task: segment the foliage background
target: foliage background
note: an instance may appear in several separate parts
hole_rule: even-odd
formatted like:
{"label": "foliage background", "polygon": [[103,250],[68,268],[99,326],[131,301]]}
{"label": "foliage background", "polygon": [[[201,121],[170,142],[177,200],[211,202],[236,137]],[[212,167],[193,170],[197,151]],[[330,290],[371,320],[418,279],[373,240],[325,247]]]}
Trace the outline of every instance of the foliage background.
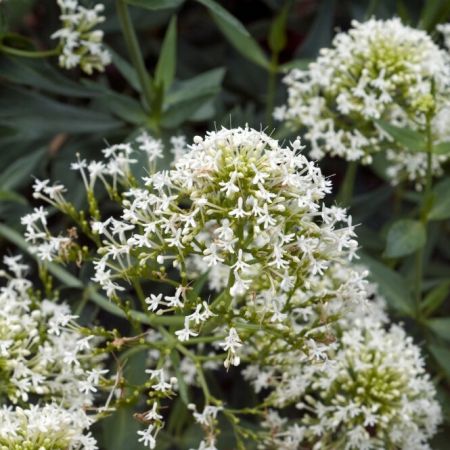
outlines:
{"label": "foliage background", "polygon": [[[165,63],[164,80],[174,77],[172,83],[161,88],[165,92],[159,105],[150,109],[142,98],[138,75],[132,66],[113,1],[106,1],[105,40],[113,54],[113,62],[103,73],[88,77],[77,71],[68,72],[58,69],[56,58],[47,60],[15,57],[3,52],[0,45],[0,251],[11,253],[22,247],[20,217],[32,208],[31,188],[32,175],[65,182],[71,200],[81,207],[84,196],[77,174],[67,170],[78,152],[92,160],[98,157],[105,144],[123,141],[144,126],[167,141],[171,135],[184,134],[189,138],[221,125],[263,127],[282,140],[294,137],[271,121],[270,114],[271,104],[279,105],[286,99],[280,70],[293,66],[303,66],[317,55],[320,48],[329,45],[336,29],[347,29],[353,19],[401,17],[405,22],[432,31],[436,23],[449,21],[450,7],[448,0],[345,0],[304,0],[292,1],[270,0],[222,0],[222,5],[240,24],[220,15],[220,7],[210,0],[130,0],[130,12],[149,73],[155,72],[170,19],[178,16],[165,43],[176,50]],[[428,352],[427,363],[439,386],[439,394],[448,424],[450,417],[450,356],[449,265],[450,253],[448,220],[430,223],[425,253],[424,307],[420,317],[413,317],[411,287],[414,283],[414,257],[395,259],[385,257],[387,229],[395,219],[416,213],[420,198],[414,191],[398,192],[380,178],[382,158],[373,167],[358,169],[354,194],[350,205],[363,251],[362,261],[371,267],[373,277],[388,301],[394,319],[405,322],[408,330]],[[10,0],[0,4],[0,42],[22,49],[45,49],[55,47],[49,37],[59,26],[59,10],[54,0]],[[62,295],[71,300],[84,321],[95,319],[111,326],[124,326],[91,289],[88,273],[77,273],[75,267],[54,274],[61,280]],[[126,407],[95,429],[104,449],[140,449],[134,435],[138,425]],[[172,435],[163,448],[187,448],[198,430],[189,426],[175,406],[167,430]],[[346,163],[337,159],[321,161],[323,171],[333,178],[336,195],[345,185]],[[142,382],[144,360],[139,356],[130,358],[125,369],[130,377]],[[229,379],[222,379],[216,388],[228,391],[237,403],[246,401],[241,388]],[[450,190],[448,175],[438,189],[443,200],[443,216],[448,218]],[[448,449],[449,426],[445,425],[433,444],[436,449]],[[60,229],[66,226],[55,214],[52,225]]]}

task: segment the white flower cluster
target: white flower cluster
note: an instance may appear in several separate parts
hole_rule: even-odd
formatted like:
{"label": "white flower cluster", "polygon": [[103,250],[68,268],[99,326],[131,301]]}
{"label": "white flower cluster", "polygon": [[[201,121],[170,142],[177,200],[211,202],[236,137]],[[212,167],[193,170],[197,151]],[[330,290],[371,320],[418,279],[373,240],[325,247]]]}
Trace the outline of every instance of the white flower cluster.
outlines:
{"label": "white flower cluster", "polygon": [[79,65],[82,70],[88,74],[92,74],[94,70],[103,71],[105,67],[110,63],[111,59],[110,53],[103,47],[103,31],[94,29],[99,24],[103,22],[105,18],[101,14],[104,9],[103,4],[96,4],[91,10],[80,5],[78,0],[57,0],[61,10],[60,18],[62,22],[62,28],[54,33],[53,32],[52,38],[60,40],[61,52],[59,58],[59,63],[62,68],[71,69]]}
{"label": "white flower cluster", "polygon": [[[136,271],[164,271],[167,261],[179,270],[181,279],[172,295],[152,294],[146,300],[150,311],[160,313],[192,309],[193,313],[186,316],[185,327],[177,333],[182,342],[198,334],[202,325],[217,313],[232,327],[233,320],[243,319],[260,324],[261,321],[278,324],[283,329],[290,330],[290,294],[300,287],[308,294],[312,282],[334,264],[351,259],[357,247],[351,221],[343,209],[326,206],[320,202],[330,190],[330,184],[315,165],[298,152],[301,144],[297,139],[290,148],[285,148],[262,132],[246,128],[210,132],[205,139],[196,137],[190,151],[178,160],[173,170],[158,172],[145,178],[146,188],[133,188],[124,194],[123,213],[120,220],[113,218],[93,223],[93,229],[103,237],[102,257],[96,263],[95,281],[102,285],[111,298],[126,288],[117,279],[127,280]],[[227,267],[228,277],[219,302],[209,305],[200,299],[191,297],[187,269],[191,257],[202,261],[204,273],[221,265]],[[300,309],[311,305],[307,301],[295,305]],[[231,353],[229,362],[239,362]]]}
{"label": "white flower cluster", "polygon": [[[311,157],[319,159],[328,154],[344,158],[349,161],[360,160],[364,163],[371,163],[373,154],[386,146],[392,149],[389,155],[396,165],[396,169],[388,174],[396,181],[402,176],[421,182],[426,165],[426,154],[413,154],[390,142],[386,134],[373,122],[380,120],[390,122],[401,116],[403,125],[423,131],[425,126],[425,115],[435,117],[432,126],[435,141],[445,140],[437,123],[445,117],[448,121],[450,65],[447,53],[437,47],[426,32],[403,25],[397,17],[386,21],[372,19],[363,23],[353,21],[351,30],[336,35],[331,48],[321,50],[319,58],[310,64],[307,70],[293,70],[284,78],[288,88],[288,103],[275,111],[275,117],[295,128],[306,127],[306,139],[311,143]],[[433,155],[433,172],[437,175],[441,174],[441,165],[447,158],[443,156]]]}
{"label": "white flower cluster", "polygon": [[56,304],[54,300],[40,300],[33,294],[31,282],[24,278],[27,266],[21,263],[20,257],[4,257],[5,263],[11,273],[2,271],[2,275],[7,281],[6,285],[0,288],[0,392],[13,403],[29,401],[32,396],[37,395],[46,399],[57,400],[60,404],[80,407],[91,405],[101,377],[104,371],[100,369],[98,358],[93,355],[94,337],[82,335],[73,321],[74,317],[65,303]]}
{"label": "white flower cluster", "polygon": [[[5,256],[4,262],[8,270],[0,272],[2,278],[6,279],[6,285],[0,288],[0,392],[5,401],[14,405],[0,409],[0,449],[16,450],[97,450],[95,439],[84,432],[94,420],[85,414],[84,408],[92,406],[95,393],[102,382],[102,377],[107,371],[102,369],[93,348],[96,338],[84,335],[73,321],[74,317],[66,304],[40,298],[33,290],[32,283],[25,278],[28,267],[21,262],[20,256]],[[28,404],[24,408],[17,405]]]}
{"label": "white flower cluster", "polygon": [[[338,324],[338,340],[333,347],[329,347],[323,357],[323,363],[313,364],[304,364],[293,354],[277,354],[274,366],[250,366],[246,371],[246,375],[251,381],[257,393],[263,388],[270,389],[266,401],[275,407],[267,416],[264,424],[269,430],[268,445],[281,450],[294,450],[305,447],[314,449],[331,448],[338,450],[382,450],[389,448],[416,450],[430,449],[427,442],[435,433],[442,418],[434,387],[425,371],[420,351],[400,326],[393,325],[386,331],[386,318],[381,304],[370,302],[365,312],[360,307]],[[295,405],[300,415],[299,419],[293,420],[280,416],[279,411],[290,405]]]}
{"label": "white flower cluster", "polygon": [[84,431],[91,425],[92,421],[82,409],[73,410],[65,409],[55,404],[48,404],[44,406],[31,405],[25,409],[19,407],[13,408],[4,406],[0,410],[0,450],[98,450],[95,439],[89,434]]}

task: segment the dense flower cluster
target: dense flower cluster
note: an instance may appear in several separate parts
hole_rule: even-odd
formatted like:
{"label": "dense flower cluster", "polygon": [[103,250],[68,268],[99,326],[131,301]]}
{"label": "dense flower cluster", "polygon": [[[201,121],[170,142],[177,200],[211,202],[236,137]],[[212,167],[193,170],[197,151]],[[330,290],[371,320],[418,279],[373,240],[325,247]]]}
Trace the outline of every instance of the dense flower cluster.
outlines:
{"label": "dense flower cluster", "polygon": [[61,404],[80,407],[92,404],[92,394],[96,392],[103,372],[98,363],[98,357],[94,357],[92,351],[94,337],[81,334],[73,321],[74,317],[66,304],[56,304],[53,300],[40,300],[33,293],[31,284],[24,276],[28,266],[22,264],[19,257],[5,257],[4,261],[11,273],[2,272],[8,283],[0,289],[0,377],[1,381],[0,392],[12,402],[27,402],[33,394],[44,398],[56,400]]}
{"label": "dense flower cluster", "polygon": [[[385,21],[372,19],[364,23],[354,22],[349,32],[336,34],[331,48],[321,50],[319,58],[310,64],[307,70],[293,70],[284,78],[288,88],[288,104],[276,110],[275,115],[278,120],[286,121],[294,128],[305,127],[313,158],[321,158],[326,154],[342,157],[349,161],[360,160],[364,163],[370,163],[374,152],[386,147],[390,150],[388,156],[395,166],[388,174],[395,182],[406,177],[419,182],[424,176],[426,165],[426,153],[412,154],[393,143],[387,134],[376,124],[377,119],[424,131],[427,116],[431,118],[434,141],[439,142],[448,139],[448,127],[442,128],[439,123],[448,122],[450,65],[447,53],[438,47],[425,32],[403,25],[398,18]],[[442,174],[441,165],[447,158],[442,155],[433,155],[433,172],[437,175]]]}
{"label": "dense flower cluster", "polygon": [[[93,223],[93,229],[103,237],[102,257],[96,263],[95,281],[102,285],[110,297],[117,296],[126,287],[116,280],[127,279],[138,270],[165,270],[168,262],[179,271],[181,279],[172,295],[152,294],[146,300],[150,311],[160,313],[193,309],[191,314],[186,315],[185,326],[176,333],[181,341],[197,336],[203,323],[220,313],[231,327],[223,347],[228,353],[227,362],[237,364],[239,360],[236,353],[240,341],[234,321],[245,319],[250,322],[275,324],[289,331],[293,306],[301,309],[311,306],[307,299],[292,302],[290,293],[300,286],[308,293],[310,284],[334,263],[352,258],[357,247],[350,219],[342,209],[321,204],[321,200],[330,190],[330,183],[321,174],[318,168],[298,152],[301,143],[295,141],[292,148],[284,148],[264,133],[246,128],[210,132],[206,138],[195,137],[191,150],[178,160],[173,170],[158,172],[145,178],[146,188],[133,188],[124,194],[123,213],[120,220],[113,218]],[[204,272],[225,265],[228,275],[218,302],[207,303],[190,295],[187,265],[192,257],[202,261]]]}
{"label": "dense flower cluster", "polygon": [[[441,418],[440,408],[435,398],[436,392],[424,368],[424,362],[418,349],[400,326],[395,325],[386,330],[387,319],[382,308],[382,303],[369,303],[366,310],[357,309],[338,324],[338,340],[333,347],[329,347],[320,364],[310,365],[302,364],[295,354],[275,354],[276,346],[271,354],[275,365],[251,366],[245,372],[258,393],[263,387],[270,390],[266,401],[275,406],[266,417],[265,426],[270,430],[268,443],[278,449],[292,450],[304,447],[316,449],[332,447],[336,449],[355,450],[370,450],[392,448],[415,450],[429,449],[427,442],[435,433]],[[295,405],[301,417],[296,420],[281,417],[278,411],[289,405]]]}
{"label": "dense flower cluster", "polygon": [[97,337],[83,334],[76,324],[68,306],[63,303],[56,303],[54,299],[42,299],[25,277],[28,267],[22,263],[20,256],[4,256],[4,262],[8,270],[1,270],[1,277],[7,281],[0,291],[0,393],[5,401],[15,406],[4,406],[0,411],[0,449],[37,450],[97,449],[95,440],[84,432],[94,420],[86,415],[84,408],[92,406],[94,397],[107,371],[102,369],[99,359],[94,352]]}
{"label": "dense flower cluster", "polygon": [[0,409],[0,450],[94,450],[98,449],[95,439],[84,431],[91,425],[92,421],[82,409],[71,410],[65,409],[55,404],[49,404],[44,406],[30,406],[25,409],[18,407],[4,407]]}
{"label": "dense flower cluster", "polygon": [[94,70],[103,71],[105,66],[109,64],[111,60],[110,53],[104,48],[103,41],[103,31],[94,28],[105,20],[101,13],[104,9],[103,4],[96,4],[91,10],[80,5],[78,0],[58,0],[61,11],[62,28],[53,34],[52,38],[60,40],[61,52],[59,58],[59,66],[69,69],[79,66],[82,70],[88,74],[92,74]]}

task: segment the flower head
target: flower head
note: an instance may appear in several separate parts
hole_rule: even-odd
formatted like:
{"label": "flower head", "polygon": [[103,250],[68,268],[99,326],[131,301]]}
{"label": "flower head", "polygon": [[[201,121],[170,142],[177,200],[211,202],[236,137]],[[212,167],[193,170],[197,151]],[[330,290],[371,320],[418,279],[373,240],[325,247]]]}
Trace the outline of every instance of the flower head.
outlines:
{"label": "flower head", "polygon": [[60,18],[64,27],[52,34],[52,38],[60,40],[60,44],[62,48],[59,58],[59,65],[67,69],[71,69],[78,66],[88,74],[92,74],[94,70],[103,71],[105,66],[109,64],[111,60],[110,53],[103,47],[103,31],[94,29],[99,24],[103,22],[104,18],[101,14],[104,9],[103,4],[96,4],[91,10],[80,5],[77,0],[57,0],[61,10]]}
{"label": "flower head", "polygon": [[[349,161],[360,160],[364,163],[371,163],[373,153],[387,146],[391,151],[388,155],[397,168],[387,174],[395,181],[407,177],[420,183],[424,176],[426,153],[410,154],[400,146],[394,144],[389,137],[375,122],[380,120],[424,131],[427,117],[433,117],[432,125],[435,142],[445,139],[437,124],[440,111],[448,107],[450,100],[448,88],[450,67],[448,55],[435,44],[426,32],[403,25],[397,17],[386,21],[372,19],[363,23],[354,21],[350,30],[336,35],[331,48],[322,49],[319,58],[305,70],[293,70],[284,78],[288,88],[288,103],[275,112],[276,119],[286,121],[294,128],[303,127],[307,130],[305,135],[311,146],[311,157],[320,159],[326,154],[342,157]],[[441,172],[441,163],[446,160],[445,156],[433,155],[433,171],[438,176]]]}

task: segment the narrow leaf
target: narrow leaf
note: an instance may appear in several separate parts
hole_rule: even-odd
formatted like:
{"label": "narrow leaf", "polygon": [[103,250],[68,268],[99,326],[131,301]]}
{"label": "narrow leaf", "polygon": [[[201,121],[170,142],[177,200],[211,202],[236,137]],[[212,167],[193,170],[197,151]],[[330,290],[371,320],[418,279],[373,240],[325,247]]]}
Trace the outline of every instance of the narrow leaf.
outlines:
{"label": "narrow leaf", "polygon": [[406,127],[398,127],[391,124],[385,121],[379,120],[374,122],[383,130],[394,139],[395,142],[409,150],[415,152],[422,152],[426,151],[425,137],[419,132]]}
{"label": "narrow leaf", "polygon": [[212,0],[196,0],[200,3],[207,7],[218,27],[232,46],[245,57],[251,61],[265,68],[269,68],[271,64],[259,45],[241,23],[219,4]]}
{"label": "narrow leaf", "polygon": [[428,215],[428,220],[441,220],[450,218],[450,179],[445,179],[438,183],[433,190],[433,203]]}
{"label": "narrow leaf", "polygon": [[427,326],[437,335],[442,338],[448,341],[450,341],[450,317],[447,317],[443,318],[437,318],[431,319],[426,322]]}
{"label": "narrow leaf", "polygon": [[428,316],[438,309],[446,299],[450,293],[450,281],[444,281],[432,289],[426,296],[424,300],[421,305],[421,309],[424,315]]}
{"label": "narrow leaf", "polygon": [[413,253],[424,246],[426,242],[426,233],[424,225],[420,221],[408,219],[403,219],[393,223],[388,232],[386,246],[384,254],[386,257],[395,258],[406,256]]}
{"label": "narrow leaf", "polygon": [[176,64],[176,49],[177,31],[176,24],[178,23],[175,15],[170,22],[164,39],[155,72],[155,82],[157,86],[163,86],[166,91],[171,85],[175,76]]}
{"label": "narrow leaf", "polygon": [[183,0],[125,0],[128,4],[151,10],[157,10],[177,8],[179,6],[185,1]]}
{"label": "narrow leaf", "polygon": [[286,25],[288,14],[290,8],[290,4],[288,1],[283,7],[278,15],[274,19],[270,28],[268,40],[269,46],[273,53],[278,53],[286,47],[287,40],[286,29]]}
{"label": "narrow leaf", "polygon": [[383,264],[364,254],[360,254],[360,262],[370,270],[369,279],[378,284],[378,289],[380,293],[386,300],[390,307],[403,314],[410,316],[414,316],[414,303],[410,293],[408,285],[405,279],[399,274]]}

